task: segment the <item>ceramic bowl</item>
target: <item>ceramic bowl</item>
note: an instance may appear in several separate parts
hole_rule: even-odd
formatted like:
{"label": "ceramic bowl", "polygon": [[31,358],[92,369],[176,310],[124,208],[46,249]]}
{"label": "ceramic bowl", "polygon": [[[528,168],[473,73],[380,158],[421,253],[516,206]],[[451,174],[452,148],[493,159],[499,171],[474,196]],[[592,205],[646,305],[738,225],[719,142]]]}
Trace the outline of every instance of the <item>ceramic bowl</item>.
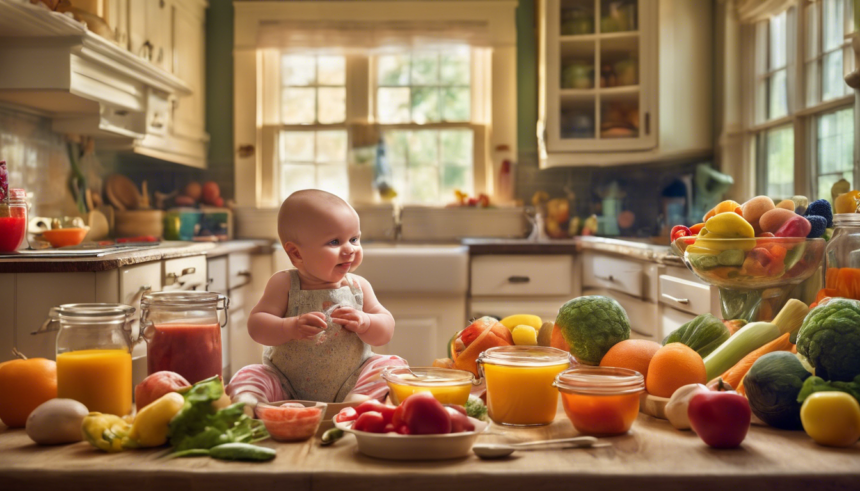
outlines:
{"label": "ceramic bowl", "polygon": [[[347,407],[357,407],[362,401],[353,401],[355,402],[333,403],[327,403],[324,415],[316,434],[320,435],[324,432],[334,427],[333,421],[333,417],[341,410]],[[292,402],[297,402],[309,407],[317,403],[314,401],[290,400],[285,400],[266,403],[267,405],[278,406],[285,403]]]}
{"label": "ceramic bowl", "polygon": [[89,231],[89,227],[81,227],[79,228],[67,228],[48,230],[41,233],[42,237],[50,243],[55,248],[77,245],[81,243]]}
{"label": "ceramic bowl", "polygon": [[475,425],[475,431],[449,434],[429,435],[402,435],[395,433],[389,433],[379,434],[352,430],[354,421],[342,423],[334,421],[334,426],[348,433],[354,434],[356,438],[359,452],[371,457],[389,460],[446,460],[466,457],[470,455],[471,449],[480,434],[489,427],[489,423],[472,418],[468,418]]}
{"label": "ceramic bowl", "polygon": [[[262,421],[273,439],[280,442],[296,442],[308,440],[316,434],[326,411],[327,403],[308,401],[298,401],[293,400],[273,403],[259,403],[255,408],[255,414]],[[281,404],[301,404],[302,408],[282,408]]]}

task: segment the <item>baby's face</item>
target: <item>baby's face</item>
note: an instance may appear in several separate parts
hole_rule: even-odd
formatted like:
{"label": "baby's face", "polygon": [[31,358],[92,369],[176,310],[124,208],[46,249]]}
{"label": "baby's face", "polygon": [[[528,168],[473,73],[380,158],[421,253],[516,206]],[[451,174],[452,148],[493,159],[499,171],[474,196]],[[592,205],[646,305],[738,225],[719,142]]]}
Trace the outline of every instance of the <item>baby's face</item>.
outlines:
{"label": "baby's face", "polygon": [[360,227],[358,215],[350,208],[337,206],[325,211],[326,219],[319,222],[306,226],[298,247],[302,260],[296,267],[304,273],[322,281],[335,283],[341,281],[347,273],[354,270],[360,265],[362,258],[362,249],[360,243]]}

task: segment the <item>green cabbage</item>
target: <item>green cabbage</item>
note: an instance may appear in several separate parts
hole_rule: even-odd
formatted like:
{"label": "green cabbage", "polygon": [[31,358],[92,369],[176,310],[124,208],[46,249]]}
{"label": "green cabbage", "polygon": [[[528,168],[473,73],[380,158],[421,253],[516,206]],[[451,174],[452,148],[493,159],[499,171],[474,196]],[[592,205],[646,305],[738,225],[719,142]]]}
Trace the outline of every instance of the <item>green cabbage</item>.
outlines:
{"label": "green cabbage", "polygon": [[559,310],[556,323],[560,328],[564,338],[570,347],[570,351],[579,362],[588,365],[598,365],[608,350],[617,343],[630,338],[630,325],[627,314],[618,302],[610,297],[600,296],[582,296],[566,302]]}
{"label": "green cabbage", "polygon": [[696,351],[703,359],[729,338],[731,334],[727,327],[718,319],[710,313],[699,315],[699,316],[675,330],[664,339],[662,343],[664,345],[675,342],[681,343]]}
{"label": "green cabbage", "polygon": [[797,338],[797,351],[806,358],[815,369],[815,375],[826,380],[851,382],[860,372],[860,301],[841,298],[834,298],[810,311],[800,328]]}
{"label": "green cabbage", "polygon": [[752,411],[756,416],[769,425],[781,429],[801,429],[800,410],[801,405],[798,401],[798,396],[805,380],[811,376],[794,354],[787,352],[773,352],[761,356],[752,366],[743,380],[744,388]]}

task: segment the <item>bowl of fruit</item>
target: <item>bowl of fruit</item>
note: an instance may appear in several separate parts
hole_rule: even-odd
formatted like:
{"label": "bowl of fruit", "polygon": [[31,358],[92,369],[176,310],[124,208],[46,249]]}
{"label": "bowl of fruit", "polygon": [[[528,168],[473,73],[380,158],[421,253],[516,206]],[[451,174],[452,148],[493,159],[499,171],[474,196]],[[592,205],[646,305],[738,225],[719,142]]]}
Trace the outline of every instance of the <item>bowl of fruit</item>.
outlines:
{"label": "bowl of fruit", "polygon": [[374,400],[365,402],[354,408],[345,408],[333,418],[336,428],[355,435],[359,452],[371,457],[392,460],[445,460],[467,457],[478,437],[490,424],[467,416],[462,406],[440,404],[429,392],[420,392],[410,396],[398,406],[390,406]]}
{"label": "bowl of fruit", "polygon": [[672,241],[672,250],[683,259],[686,266],[703,281],[720,289],[722,314],[724,319],[770,320],[788,299],[795,286],[812,277],[821,266],[826,243],[822,236],[832,219],[829,203],[822,199],[809,205],[795,208],[793,200],[786,200],[776,205],[768,197],[759,196],[742,205],[732,201],[723,202],[705,215],[704,222],[690,227],[674,227]]}

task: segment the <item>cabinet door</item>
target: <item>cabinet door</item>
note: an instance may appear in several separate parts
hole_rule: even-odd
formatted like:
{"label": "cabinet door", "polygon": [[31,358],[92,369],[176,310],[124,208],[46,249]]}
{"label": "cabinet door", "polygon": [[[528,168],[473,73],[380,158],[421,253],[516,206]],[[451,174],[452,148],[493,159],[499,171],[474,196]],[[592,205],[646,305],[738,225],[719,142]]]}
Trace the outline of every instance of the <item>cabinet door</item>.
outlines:
{"label": "cabinet door", "polygon": [[545,69],[542,84],[542,119],[545,123],[545,134],[541,135],[548,152],[611,152],[641,150],[656,147],[657,69],[658,47],[656,42],[657,0],[545,0],[541,25],[541,53]]}
{"label": "cabinet door", "polygon": [[105,19],[110,27],[113,29],[116,42],[124,49],[129,49],[129,0],[107,0],[105,4]]}
{"label": "cabinet door", "polygon": [[468,323],[466,312],[466,297],[413,295],[383,295],[377,296],[380,303],[391,312],[395,320],[394,336],[387,345],[372,348],[375,353],[398,355],[407,360],[411,366],[430,366],[434,359],[447,357],[447,343],[455,332],[466,327]]}
{"label": "cabinet door", "polygon": [[199,139],[205,134],[205,85],[204,81],[205,73],[205,21],[202,11],[192,12],[184,5],[177,5],[174,10],[173,29],[174,48],[172,61],[175,75],[188,84],[192,91],[191,95],[178,98],[174,100],[174,113],[173,117],[174,133],[179,136]]}
{"label": "cabinet door", "polygon": [[149,48],[147,32],[146,28],[147,24],[147,5],[153,1],[157,2],[159,0],[139,1],[130,1],[128,3],[128,48],[132,54],[149,60],[151,56],[151,49]]}
{"label": "cabinet door", "polygon": [[150,60],[152,63],[166,71],[172,72],[173,66],[173,41],[174,37],[173,22],[173,5],[166,0],[149,0],[146,2],[146,31],[148,40],[152,46],[152,54]]}

